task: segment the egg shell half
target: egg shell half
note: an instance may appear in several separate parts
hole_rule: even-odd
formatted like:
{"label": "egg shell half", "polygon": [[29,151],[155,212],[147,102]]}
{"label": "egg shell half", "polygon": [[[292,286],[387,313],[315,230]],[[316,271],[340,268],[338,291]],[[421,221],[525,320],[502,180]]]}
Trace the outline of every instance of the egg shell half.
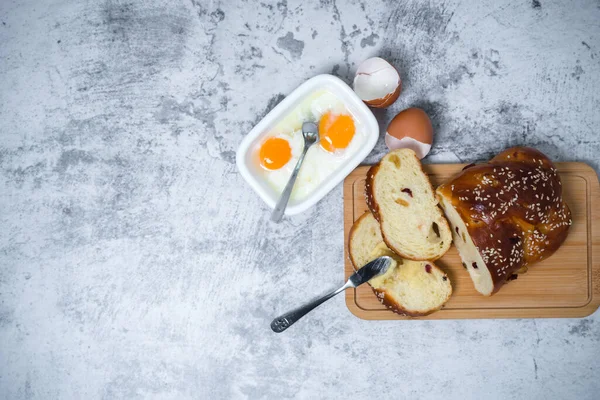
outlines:
{"label": "egg shell half", "polygon": [[401,112],[394,117],[388,126],[385,137],[386,146],[391,150],[402,148],[409,148],[414,150],[420,159],[424,158],[430,150],[433,140],[433,129],[431,121],[427,115],[422,109],[416,108],[410,108]]}
{"label": "egg shell half", "polygon": [[402,86],[399,72],[390,63],[383,59],[378,57],[373,57],[360,64],[355,76],[353,84],[354,90],[361,99],[368,105],[375,108],[383,108],[387,107],[396,101],[401,91]]}
{"label": "egg shell half", "polygon": [[423,159],[429,152],[431,148],[431,144],[422,143],[410,137],[405,137],[400,140],[386,132],[385,139],[386,146],[391,150],[403,148],[408,148],[413,150],[416,154],[419,159]]}

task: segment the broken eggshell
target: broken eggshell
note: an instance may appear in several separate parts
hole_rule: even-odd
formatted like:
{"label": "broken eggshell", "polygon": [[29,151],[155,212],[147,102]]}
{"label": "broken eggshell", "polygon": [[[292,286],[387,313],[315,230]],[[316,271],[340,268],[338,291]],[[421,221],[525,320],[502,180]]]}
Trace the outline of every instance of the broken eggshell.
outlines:
{"label": "broken eggshell", "polygon": [[431,121],[425,111],[419,108],[410,108],[402,111],[394,117],[388,126],[385,136],[385,143],[390,150],[402,148],[408,148],[414,150],[419,159],[423,159],[430,151],[433,140],[433,129]]}
{"label": "broken eggshell", "polygon": [[401,91],[401,79],[399,73],[392,65],[382,58],[374,57],[363,61],[359,66],[354,79],[353,88],[356,94],[368,105],[375,108],[386,108],[396,101]]}

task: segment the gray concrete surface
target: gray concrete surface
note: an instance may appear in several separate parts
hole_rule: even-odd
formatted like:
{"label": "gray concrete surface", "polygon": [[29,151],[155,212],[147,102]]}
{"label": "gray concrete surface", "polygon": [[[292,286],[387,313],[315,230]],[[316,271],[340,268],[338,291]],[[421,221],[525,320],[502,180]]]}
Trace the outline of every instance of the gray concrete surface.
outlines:
{"label": "gray concrete surface", "polygon": [[[275,226],[269,222],[269,211],[244,182],[234,166],[234,153],[242,137],[283,96],[315,73],[334,73],[348,82],[360,60],[379,54],[398,66],[404,80],[404,94],[390,110],[376,114],[384,127],[396,112],[414,104],[425,108],[434,120],[436,139],[430,162],[479,161],[510,145],[529,143],[557,160],[582,160],[600,169],[600,3],[593,1],[287,1],[264,3],[246,1],[0,1],[0,398],[13,399],[160,399],[400,398],[597,399],[600,392],[600,313],[585,319],[368,322],[354,318],[338,297],[283,335],[272,334],[268,324],[274,316],[341,282],[343,250],[341,185],[310,211]],[[382,139],[366,162],[376,161],[385,151]]]}

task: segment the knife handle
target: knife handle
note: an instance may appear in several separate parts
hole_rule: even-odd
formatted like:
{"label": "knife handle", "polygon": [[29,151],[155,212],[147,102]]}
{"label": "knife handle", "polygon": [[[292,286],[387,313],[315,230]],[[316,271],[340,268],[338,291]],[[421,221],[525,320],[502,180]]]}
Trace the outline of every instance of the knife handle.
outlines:
{"label": "knife handle", "polygon": [[355,286],[348,280],[343,286],[338,289],[312,301],[307,304],[280,316],[274,319],[271,324],[271,328],[274,332],[279,333],[284,331],[305,315],[324,302],[347,289]]}

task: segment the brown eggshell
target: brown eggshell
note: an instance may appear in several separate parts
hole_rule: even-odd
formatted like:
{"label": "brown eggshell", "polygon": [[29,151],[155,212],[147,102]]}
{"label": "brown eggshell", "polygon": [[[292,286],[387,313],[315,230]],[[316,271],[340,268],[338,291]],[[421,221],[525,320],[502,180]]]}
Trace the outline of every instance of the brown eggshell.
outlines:
{"label": "brown eggshell", "polygon": [[356,73],[353,84],[354,92],[368,105],[375,108],[383,108],[387,107],[396,101],[400,93],[402,88],[400,75],[397,69],[385,60],[379,57],[373,57],[362,62],[359,66]]}
{"label": "brown eggshell", "polygon": [[395,102],[398,98],[401,92],[402,85],[399,81],[398,86],[394,92],[389,94],[383,98],[374,100],[366,101],[363,100],[367,105],[376,108],[385,108],[389,106]]}
{"label": "brown eggshell", "polygon": [[386,144],[390,150],[401,148],[412,148],[420,159],[424,158],[430,150],[433,140],[433,128],[430,120],[426,113],[421,109],[417,108],[410,108],[401,112],[394,117],[388,126],[385,138]]}
{"label": "brown eggshell", "polygon": [[387,131],[390,135],[398,139],[401,139],[407,136],[426,144],[432,144],[433,140],[433,129],[431,121],[425,111],[419,108],[409,108],[398,113],[392,120],[388,126]]}

